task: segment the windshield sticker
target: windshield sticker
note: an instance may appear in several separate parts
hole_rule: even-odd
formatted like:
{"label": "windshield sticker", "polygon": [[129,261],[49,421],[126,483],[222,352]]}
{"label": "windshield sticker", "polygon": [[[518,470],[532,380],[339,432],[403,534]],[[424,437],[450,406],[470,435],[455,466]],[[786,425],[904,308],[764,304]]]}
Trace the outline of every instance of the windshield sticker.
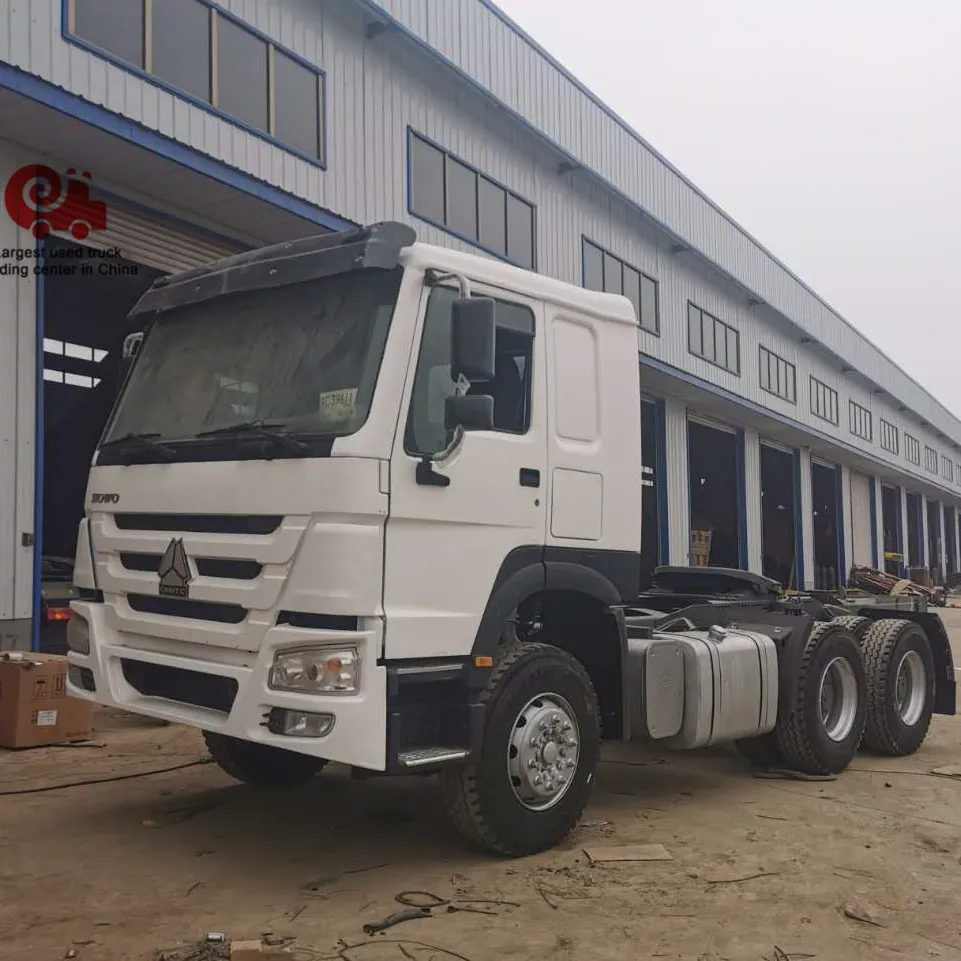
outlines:
{"label": "windshield sticker", "polygon": [[319,415],[322,420],[329,421],[342,421],[351,419],[355,415],[357,392],[357,388],[351,388],[322,392],[319,396]]}

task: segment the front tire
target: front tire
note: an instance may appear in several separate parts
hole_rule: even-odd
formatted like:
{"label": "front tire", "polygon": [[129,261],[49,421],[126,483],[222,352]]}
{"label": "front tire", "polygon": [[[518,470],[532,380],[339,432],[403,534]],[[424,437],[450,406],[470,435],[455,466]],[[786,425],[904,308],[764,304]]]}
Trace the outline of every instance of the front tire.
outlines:
{"label": "front tire", "polygon": [[327,761],[272,746],[238,739],[214,732],[204,731],[203,735],[205,743],[213,759],[223,771],[236,780],[260,788],[274,789],[295,787],[308,782],[324,767]]}
{"label": "front tire", "polygon": [[804,650],[795,682],[793,702],[788,713],[779,722],[775,732],[778,744],[787,766],[807,774],[821,776],[837,774],[844,770],[854,758],[862,738],[867,715],[866,676],[860,645],[851,633],[835,621],[815,623]]}
{"label": "front tire", "polygon": [[930,645],[924,632],[916,623],[901,619],[883,619],[873,623],[863,642],[868,684],[868,710],[863,745],[874,752],[889,756],[906,756],[916,752],[926,737],[932,716],[935,691],[935,668]]}
{"label": "front tire", "polygon": [[443,770],[441,777],[448,813],[458,831],[468,840],[494,853],[515,857],[533,854],[556,846],[576,825],[589,799],[600,755],[600,719],[596,695],[584,667],[568,653],[544,643],[517,643],[503,647],[481,699],[486,706],[485,726],[479,754],[462,766]]}

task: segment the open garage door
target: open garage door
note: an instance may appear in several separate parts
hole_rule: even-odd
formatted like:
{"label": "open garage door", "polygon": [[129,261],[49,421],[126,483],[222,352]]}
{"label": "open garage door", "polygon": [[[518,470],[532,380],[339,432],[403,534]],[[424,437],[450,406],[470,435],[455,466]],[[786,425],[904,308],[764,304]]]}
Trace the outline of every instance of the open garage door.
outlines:
{"label": "open garage door", "polygon": [[688,424],[688,450],[690,497],[691,560],[692,564],[731,568],[741,568],[741,500],[740,495],[743,467],[737,433],[732,429],[690,418]]}
{"label": "open garage door", "polygon": [[819,590],[835,590],[840,586],[843,578],[841,523],[842,502],[840,496],[840,468],[835,465],[812,459],[811,468],[812,500],[813,504],[814,578],[815,588]]}
{"label": "open garage door", "polygon": [[761,498],[762,516],[762,574],[779,582],[784,588],[796,588],[798,584],[797,549],[795,455],[792,450],[761,440],[760,449]]}
{"label": "open garage door", "polygon": [[850,471],[850,490],[849,507],[852,529],[852,547],[853,551],[852,564],[856,566],[870,567],[875,565],[872,530],[871,491],[872,479],[861,473]]}
{"label": "open garage door", "polygon": [[882,507],[883,565],[886,572],[896,576],[901,576],[904,566],[904,557],[901,492],[899,487],[882,485]]}

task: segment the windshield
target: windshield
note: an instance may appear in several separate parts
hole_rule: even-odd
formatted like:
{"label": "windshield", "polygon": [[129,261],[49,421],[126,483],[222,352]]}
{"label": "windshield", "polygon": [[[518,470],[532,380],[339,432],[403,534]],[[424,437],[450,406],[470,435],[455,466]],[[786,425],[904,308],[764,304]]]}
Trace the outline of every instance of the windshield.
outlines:
{"label": "windshield", "polygon": [[[246,432],[230,430],[250,423],[289,435],[337,436],[356,432],[367,419],[402,274],[399,267],[393,271],[363,270],[280,288],[233,295],[171,311],[152,323],[103,442],[114,445],[135,434],[170,450],[178,446],[239,445]],[[140,461],[150,451],[145,445],[130,448]],[[250,430],[248,439],[264,441],[264,431]]]}

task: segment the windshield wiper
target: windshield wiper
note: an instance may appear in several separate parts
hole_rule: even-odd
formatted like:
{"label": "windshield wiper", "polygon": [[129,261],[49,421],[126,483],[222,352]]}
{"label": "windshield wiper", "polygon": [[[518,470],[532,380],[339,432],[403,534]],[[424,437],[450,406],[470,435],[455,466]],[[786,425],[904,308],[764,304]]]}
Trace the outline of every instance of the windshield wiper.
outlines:
{"label": "windshield wiper", "polygon": [[254,420],[233,425],[198,432],[195,436],[199,438],[222,436],[238,436],[257,437],[274,443],[288,450],[300,453],[312,453],[311,447],[282,430],[283,424],[271,423],[260,420]]}
{"label": "windshield wiper", "polygon": [[100,445],[101,450],[128,446],[159,453],[165,460],[172,461],[176,459],[177,455],[171,448],[158,441],[160,433],[129,433],[120,437],[109,440]]}

